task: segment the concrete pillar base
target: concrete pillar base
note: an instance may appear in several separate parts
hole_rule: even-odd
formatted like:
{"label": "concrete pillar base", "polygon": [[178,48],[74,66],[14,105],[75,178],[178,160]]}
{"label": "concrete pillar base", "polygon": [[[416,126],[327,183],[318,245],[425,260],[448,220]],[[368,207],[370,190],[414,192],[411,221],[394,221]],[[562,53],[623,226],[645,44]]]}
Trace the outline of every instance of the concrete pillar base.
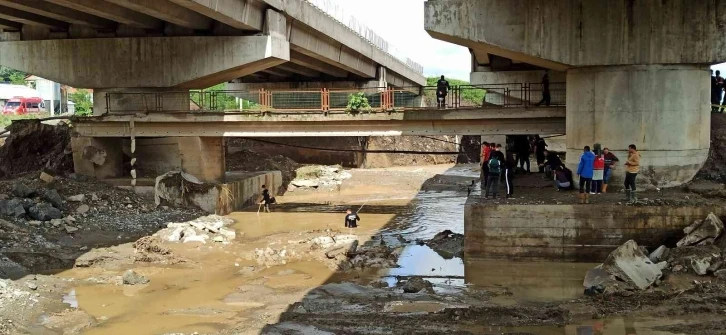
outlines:
{"label": "concrete pillar base", "polygon": [[690,181],[701,168],[707,157],[710,144],[710,114],[709,101],[710,87],[708,65],[648,65],[644,66],[618,66],[596,67],[567,70],[567,165],[575,171],[584,146],[599,143],[608,148],[618,156],[620,163],[611,180],[611,185],[620,185],[625,172],[623,164],[627,158],[628,144],[635,144],[641,154],[641,171],[638,177],[639,184],[645,187],[674,187]]}
{"label": "concrete pillar base", "polygon": [[71,144],[73,152],[74,169],[76,174],[97,178],[97,179],[121,177],[123,172],[123,155],[121,142],[121,138],[102,138],[80,137],[71,137]]}
{"label": "concrete pillar base", "polygon": [[192,175],[205,182],[224,182],[225,172],[225,146],[223,137],[178,137],[179,152],[181,160],[181,167],[183,171]]}

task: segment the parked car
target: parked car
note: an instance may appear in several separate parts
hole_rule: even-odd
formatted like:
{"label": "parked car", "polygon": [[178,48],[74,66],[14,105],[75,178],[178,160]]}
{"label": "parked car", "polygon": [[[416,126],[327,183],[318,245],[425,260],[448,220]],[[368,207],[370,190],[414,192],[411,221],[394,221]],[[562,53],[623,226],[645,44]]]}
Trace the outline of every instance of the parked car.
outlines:
{"label": "parked car", "polygon": [[15,97],[8,100],[5,105],[3,109],[3,115],[20,115],[34,113],[41,113],[44,109],[44,102],[41,98],[37,97],[25,98],[27,97]]}

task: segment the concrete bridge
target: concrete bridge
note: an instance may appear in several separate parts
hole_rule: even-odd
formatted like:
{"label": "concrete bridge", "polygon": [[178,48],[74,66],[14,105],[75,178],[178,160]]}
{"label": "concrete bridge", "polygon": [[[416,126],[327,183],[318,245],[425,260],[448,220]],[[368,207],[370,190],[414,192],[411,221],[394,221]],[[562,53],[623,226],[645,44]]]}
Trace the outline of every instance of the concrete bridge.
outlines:
{"label": "concrete bridge", "polygon": [[[726,2],[710,0],[636,1],[631,0],[438,0],[425,2],[425,28],[432,37],[468,47],[472,56],[471,84],[482,84],[504,82],[540,82],[545,70],[549,70],[550,80],[566,82],[567,157],[577,157],[585,144],[602,143],[623,158],[629,144],[636,144],[641,153],[643,169],[640,178],[648,177],[647,183],[662,186],[675,186],[691,180],[708,157],[710,143],[709,66],[726,61],[726,43],[723,38],[726,33]],[[568,160],[568,164],[576,164],[577,160]]]}
{"label": "concrete bridge", "polygon": [[396,58],[386,50],[387,44],[376,45],[308,2],[301,0],[154,0],[0,0],[0,64],[72,86],[94,89],[95,101],[102,101],[106,92],[142,91],[153,92],[186,89],[200,89],[226,82],[239,88],[258,83],[274,83],[279,87],[308,86],[315,87],[332,86],[353,88],[367,86],[419,87],[425,84],[421,66],[410,60]]}

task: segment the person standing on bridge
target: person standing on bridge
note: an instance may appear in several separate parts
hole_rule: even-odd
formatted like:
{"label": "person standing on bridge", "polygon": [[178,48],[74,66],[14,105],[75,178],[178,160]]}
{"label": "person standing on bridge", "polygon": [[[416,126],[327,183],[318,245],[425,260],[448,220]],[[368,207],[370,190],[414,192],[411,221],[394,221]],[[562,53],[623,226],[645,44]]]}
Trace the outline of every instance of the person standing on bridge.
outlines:
{"label": "person standing on bridge", "polygon": [[542,83],[542,100],[535,105],[537,106],[541,106],[539,105],[545,104],[546,106],[550,106],[551,100],[550,89],[550,85],[549,72],[550,71],[546,70],[544,76],[543,74]]}
{"label": "person standing on bridge", "polygon": [[589,193],[591,189],[592,178],[594,171],[594,165],[595,155],[591,152],[591,148],[589,146],[585,146],[578,165],[577,174],[579,178],[579,194],[578,196],[580,204],[589,204]]}
{"label": "person standing on bridge", "polygon": [[626,199],[628,203],[637,203],[636,184],[635,180],[640,170],[640,160],[641,156],[634,144],[630,144],[628,150],[628,157],[626,163],[625,162],[626,170],[625,183],[624,183],[626,194]]}
{"label": "person standing on bridge", "polygon": [[445,78],[443,74],[438,81],[437,84],[437,90],[436,94],[437,100],[437,104],[438,108],[446,108],[446,97],[450,89],[450,85],[448,81]]}

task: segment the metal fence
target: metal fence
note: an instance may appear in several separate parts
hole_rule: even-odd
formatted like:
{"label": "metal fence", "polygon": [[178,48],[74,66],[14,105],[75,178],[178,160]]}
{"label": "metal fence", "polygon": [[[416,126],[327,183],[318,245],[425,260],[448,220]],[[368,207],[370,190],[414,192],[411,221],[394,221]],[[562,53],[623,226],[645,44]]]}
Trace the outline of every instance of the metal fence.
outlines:
{"label": "metal fence", "polygon": [[[378,87],[362,89],[270,90],[261,89],[252,91],[234,90],[166,92],[154,93],[106,93],[106,111],[110,113],[152,111],[197,111],[260,112],[271,111],[294,112],[366,111],[374,112],[417,109],[530,107],[542,102],[543,88],[541,84],[510,83],[504,84],[470,85],[453,86],[441,95],[436,86],[393,88]],[[565,106],[565,83],[551,83],[550,88],[550,106]]]}

